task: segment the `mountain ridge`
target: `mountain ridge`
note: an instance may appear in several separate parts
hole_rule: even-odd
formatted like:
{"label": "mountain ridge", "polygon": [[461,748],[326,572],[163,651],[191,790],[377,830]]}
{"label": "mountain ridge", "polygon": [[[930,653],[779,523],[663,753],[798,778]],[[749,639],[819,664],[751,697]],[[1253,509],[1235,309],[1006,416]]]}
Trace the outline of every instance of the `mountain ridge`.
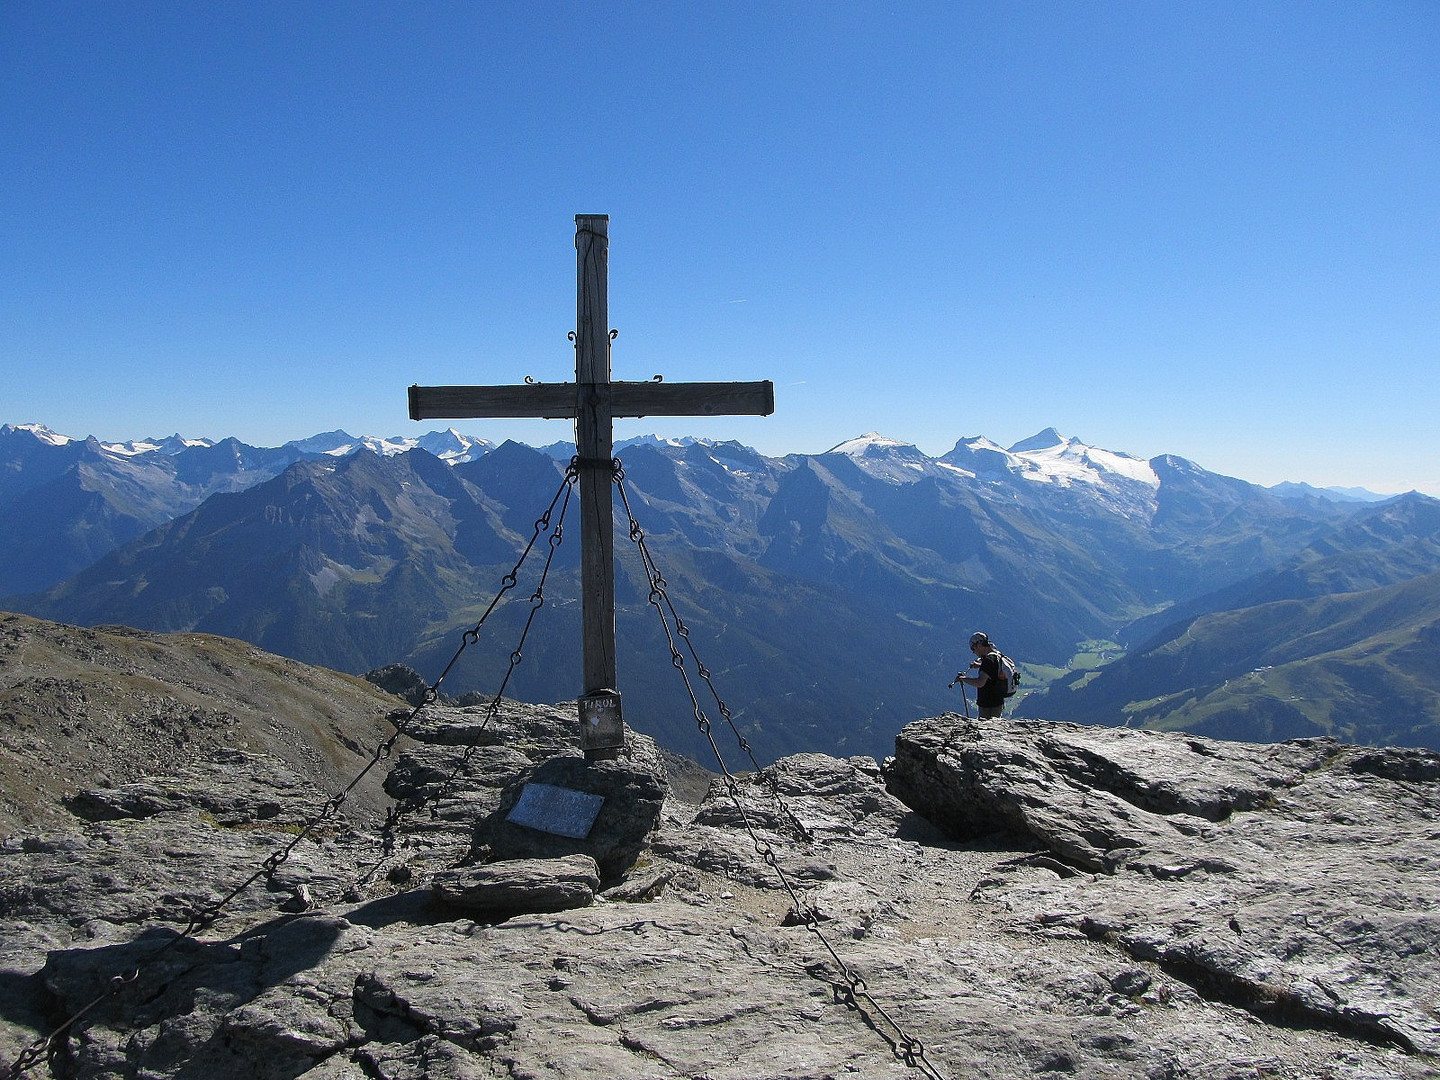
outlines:
{"label": "mountain ridge", "polygon": [[[294,450],[303,453],[345,454],[362,446],[387,456],[419,447],[451,462],[476,460],[498,445],[477,436],[463,434],[453,427],[442,431],[433,430],[419,436],[353,436],[341,429],[289,441],[273,448],[254,447],[250,449]],[[845,452],[845,447],[872,442],[910,448],[929,460],[943,461],[966,445],[996,450],[1003,454],[1013,455],[1070,446],[1140,463],[1146,460],[1124,452],[1102,450],[1050,427],[1005,449],[984,436],[962,437],[947,454],[928,456],[913,444],[872,431],[840,443],[821,453]],[[92,436],[81,438],[65,435],[39,423],[0,424],[0,439],[12,433],[29,433],[38,443],[59,446],[92,442],[105,451],[130,456],[154,453],[170,456],[192,449],[210,447],[227,439],[189,438],[177,434],[109,443]],[[1362,487],[1340,486],[1317,487],[1303,482],[1284,481],[1270,486],[1266,489],[1285,498],[1319,497],[1343,502],[1382,502],[1403,493],[1379,493]],[[717,441],[693,436],[663,438],[652,434],[615,440],[617,451],[639,445],[673,445],[708,444]],[[567,457],[573,450],[573,443],[558,442],[535,448],[555,456]]]}
{"label": "mountain ridge", "polygon": [[[1440,544],[1425,540],[1440,503],[1418,496],[1369,505],[1284,497],[1169,454],[1142,461],[1091,447],[1051,430],[1012,454],[980,436],[961,438],[949,454],[932,459],[901,440],[870,434],[817,454],[769,458],[735,442],[641,438],[624,446],[624,475],[631,506],[692,626],[709,634],[705,663],[739,681],[727,704],[752,730],[770,733],[769,755],[811,749],[879,755],[901,724],[957,705],[950,677],[970,659],[962,647],[972,629],[984,628],[1028,669],[1026,687],[1064,684],[1067,693],[1033,700],[1124,724],[1124,711],[1096,712],[1082,700],[1093,641],[1130,644],[1229,596],[1242,603],[1268,574],[1278,583],[1328,552],[1333,561],[1315,588],[1387,584],[1440,569]],[[484,612],[562,482],[563,444],[538,449],[508,441],[469,460],[442,459],[420,445],[332,452],[359,441],[335,431],[302,449],[252,454],[232,440],[127,456],[26,434],[32,449],[9,478],[12,492],[43,453],[89,457],[100,496],[27,537],[32,557],[89,563],[48,587],[10,596],[5,604],[48,619],[222,634],[354,674],[400,661],[425,674],[445,669],[456,640]],[[503,677],[522,700],[558,700],[577,695],[578,560],[574,542],[560,546],[546,592],[543,626],[510,674],[506,658],[526,620],[525,583],[494,611],[487,657],[466,656],[451,676],[454,692],[491,692]],[[668,747],[693,756],[701,750],[648,597],[652,587],[630,545],[617,541],[617,615],[627,707]],[[39,499],[84,471],[68,458],[35,470],[30,498]],[[112,518],[112,550],[80,549],[68,536],[96,538]],[[156,506],[127,518],[117,507],[139,508],[148,490]],[[1143,701],[1192,688],[1153,685]],[[20,433],[0,428],[0,451]]]}

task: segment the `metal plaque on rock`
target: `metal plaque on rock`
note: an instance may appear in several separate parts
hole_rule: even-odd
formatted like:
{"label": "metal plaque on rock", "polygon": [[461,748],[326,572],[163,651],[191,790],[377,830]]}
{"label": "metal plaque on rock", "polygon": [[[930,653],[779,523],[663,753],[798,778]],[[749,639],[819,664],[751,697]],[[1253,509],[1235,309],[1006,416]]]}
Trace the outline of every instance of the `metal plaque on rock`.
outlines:
{"label": "metal plaque on rock", "polygon": [[581,747],[588,758],[599,757],[616,757],[625,744],[624,729],[621,712],[621,694],[614,689],[599,689],[583,696],[577,701],[581,728]]}
{"label": "metal plaque on rock", "polygon": [[576,839],[587,838],[605,800],[603,796],[542,783],[527,783],[515,805],[507,816],[508,821],[544,832]]}

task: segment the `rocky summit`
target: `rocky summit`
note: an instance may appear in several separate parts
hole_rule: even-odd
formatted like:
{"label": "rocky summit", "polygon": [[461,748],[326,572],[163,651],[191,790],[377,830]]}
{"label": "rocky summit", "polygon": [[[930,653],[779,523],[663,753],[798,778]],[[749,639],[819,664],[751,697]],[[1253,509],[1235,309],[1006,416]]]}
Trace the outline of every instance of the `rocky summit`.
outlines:
{"label": "rocky summit", "polygon": [[[632,732],[619,760],[587,764],[574,750],[575,708],[504,704],[500,707],[396,709],[409,734],[384,767],[393,809],[384,819],[336,801],[265,747],[215,749],[164,774],[81,789],[65,797],[69,823],[18,824],[0,849],[0,1069],[18,1063],[27,1075],[84,1078],[635,1078],[1028,1077],[1377,1079],[1435,1077],[1440,1066],[1436,821],[1440,819],[1440,759],[1428,752],[1361,749],[1318,739],[1265,746],[1030,721],[934,717],[906,728],[890,761],[797,754],[754,774],[718,776],[697,803],[680,797],[650,739]],[[525,786],[540,783],[604,801],[589,832],[568,837],[511,820]]]}

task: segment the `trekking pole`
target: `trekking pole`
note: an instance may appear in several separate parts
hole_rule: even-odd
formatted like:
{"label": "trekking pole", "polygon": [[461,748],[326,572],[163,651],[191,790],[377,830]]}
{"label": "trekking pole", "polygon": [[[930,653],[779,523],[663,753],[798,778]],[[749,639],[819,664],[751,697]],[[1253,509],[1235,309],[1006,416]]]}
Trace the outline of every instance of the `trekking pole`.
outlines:
{"label": "trekking pole", "polygon": [[953,688],[957,683],[961,685],[962,691],[962,700],[964,707],[964,712],[967,719],[970,718],[968,703],[968,697],[965,690],[966,685],[962,680],[963,672],[960,672],[947,688]]}

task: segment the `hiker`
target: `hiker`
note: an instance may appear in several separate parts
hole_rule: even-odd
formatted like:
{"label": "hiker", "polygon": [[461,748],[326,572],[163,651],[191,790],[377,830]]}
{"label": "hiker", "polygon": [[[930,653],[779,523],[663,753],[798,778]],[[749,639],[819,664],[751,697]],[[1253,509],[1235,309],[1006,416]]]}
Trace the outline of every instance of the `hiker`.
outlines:
{"label": "hiker", "polygon": [[1005,698],[1005,682],[1000,670],[1000,655],[991,642],[986,633],[977,631],[970,636],[970,649],[976,656],[969,666],[977,671],[968,677],[963,671],[957,675],[956,681],[976,687],[977,712],[979,719],[1000,718]]}

